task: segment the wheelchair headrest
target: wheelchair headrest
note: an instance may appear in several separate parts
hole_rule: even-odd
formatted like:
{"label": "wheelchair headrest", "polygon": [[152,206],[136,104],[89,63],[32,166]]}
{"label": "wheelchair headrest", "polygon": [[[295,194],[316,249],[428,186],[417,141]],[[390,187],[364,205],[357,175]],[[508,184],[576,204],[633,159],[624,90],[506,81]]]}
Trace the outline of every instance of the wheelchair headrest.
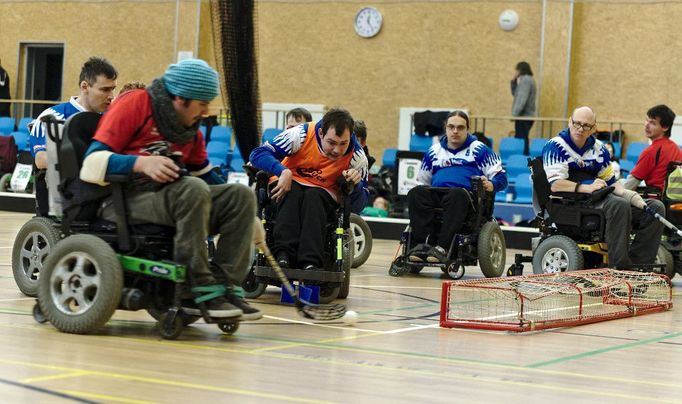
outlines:
{"label": "wheelchair headrest", "polygon": [[79,177],[84,155],[88,148],[92,140],[100,118],[99,114],[92,112],[80,112],[67,119],[65,123],[58,155],[60,171],[60,175],[62,182],[71,180]]}
{"label": "wheelchair headrest", "polygon": [[544,210],[551,194],[551,188],[546,175],[541,157],[536,157],[532,159],[528,158],[528,165],[531,171],[533,186],[533,190],[539,203],[541,208]]}

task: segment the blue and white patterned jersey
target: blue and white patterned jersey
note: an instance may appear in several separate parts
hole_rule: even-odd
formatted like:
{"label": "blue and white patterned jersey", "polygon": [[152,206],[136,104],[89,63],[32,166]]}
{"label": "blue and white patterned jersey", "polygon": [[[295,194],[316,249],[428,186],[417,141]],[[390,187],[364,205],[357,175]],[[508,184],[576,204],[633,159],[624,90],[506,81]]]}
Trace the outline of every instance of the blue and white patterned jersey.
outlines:
{"label": "blue and white patterned jersey", "polygon": [[483,143],[477,140],[473,135],[469,134],[463,145],[454,150],[447,147],[447,137],[443,136],[437,143],[430,147],[424,156],[420,170],[417,177],[417,182],[422,185],[429,185],[435,187],[460,187],[471,191],[471,176],[486,176],[493,184],[495,192],[505,189],[507,185],[507,175],[503,168],[501,159],[495,152]]}
{"label": "blue and white patterned jersey", "polygon": [[591,136],[587,140],[583,148],[578,148],[571,139],[569,129],[566,128],[544,146],[542,153],[543,165],[550,184],[557,180],[563,179],[586,184],[592,183],[596,178],[600,178],[610,185],[615,182],[614,172],[610,163],[610,156],[608,151],[604,146],[602,142]]}
{"label": "blue and white patterned jersey", "polygon": [[56,119],[65,120],[76,113],[86,111],[85,108],[76,101],[77,97],[71,97],[71,101],[56,105],[45,110],[33,122],[34,124],[30,133],[29,142],[30,151],[34,157],[38,151],[46,151],[46,131],[45,124],[40,121],[40,118],[51,114],[55,116]]}

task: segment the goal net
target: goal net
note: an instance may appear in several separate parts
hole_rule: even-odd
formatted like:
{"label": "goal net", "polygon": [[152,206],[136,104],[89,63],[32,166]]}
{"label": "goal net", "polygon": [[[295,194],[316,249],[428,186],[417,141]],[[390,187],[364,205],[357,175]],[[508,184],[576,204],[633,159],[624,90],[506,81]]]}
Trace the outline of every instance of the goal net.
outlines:
{"label": "goal net", "polygon": [[513,277],[444,282],[442,288],[440,326],[451,328],[468,328],[519,332],[578,325],[662,311],[672,308],[672,292],[670,280],[664,275],[604,269]]}

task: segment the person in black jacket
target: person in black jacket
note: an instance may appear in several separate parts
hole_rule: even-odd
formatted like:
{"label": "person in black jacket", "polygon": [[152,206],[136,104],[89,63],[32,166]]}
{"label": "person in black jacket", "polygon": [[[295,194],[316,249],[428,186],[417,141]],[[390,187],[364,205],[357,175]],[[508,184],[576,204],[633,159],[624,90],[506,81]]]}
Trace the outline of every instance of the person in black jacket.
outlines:
{"label": "person in black jacket", "polygon": [[[0,99],[10,99],[10,79],[8,74],[6,70],[2,66],[1,60],[0,62]],[[11,103],[7,102],[2,102],[0,105],[0,117],[7,117],[11,116],[10,111],[10,107]]]}

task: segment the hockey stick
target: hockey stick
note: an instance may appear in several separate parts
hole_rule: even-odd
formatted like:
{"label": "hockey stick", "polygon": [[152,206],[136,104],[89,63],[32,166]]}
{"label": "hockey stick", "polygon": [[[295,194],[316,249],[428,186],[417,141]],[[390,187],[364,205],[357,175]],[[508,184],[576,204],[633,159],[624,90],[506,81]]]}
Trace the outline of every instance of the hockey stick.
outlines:
{"label": "hockey stick", "polygon": [[644,206],[643,210],[658,220],[668,228],[674,232],[678,235],[682,237],[682,230],[679,229],[665,218],[655,211],[648,206]]}
{"label": "hockey stick", "polygon": [[255,246],[262,250],[269,264],[274,270],[282,284],[289,294],[294,299],[298,313],[303,317],[314,320],[322,321],[326,321],[338,319],[344,316],[346,312],[346,306],[342,304],[314,304],[300,298],[281,268],[272,255],[264,240],[256,240]]}

